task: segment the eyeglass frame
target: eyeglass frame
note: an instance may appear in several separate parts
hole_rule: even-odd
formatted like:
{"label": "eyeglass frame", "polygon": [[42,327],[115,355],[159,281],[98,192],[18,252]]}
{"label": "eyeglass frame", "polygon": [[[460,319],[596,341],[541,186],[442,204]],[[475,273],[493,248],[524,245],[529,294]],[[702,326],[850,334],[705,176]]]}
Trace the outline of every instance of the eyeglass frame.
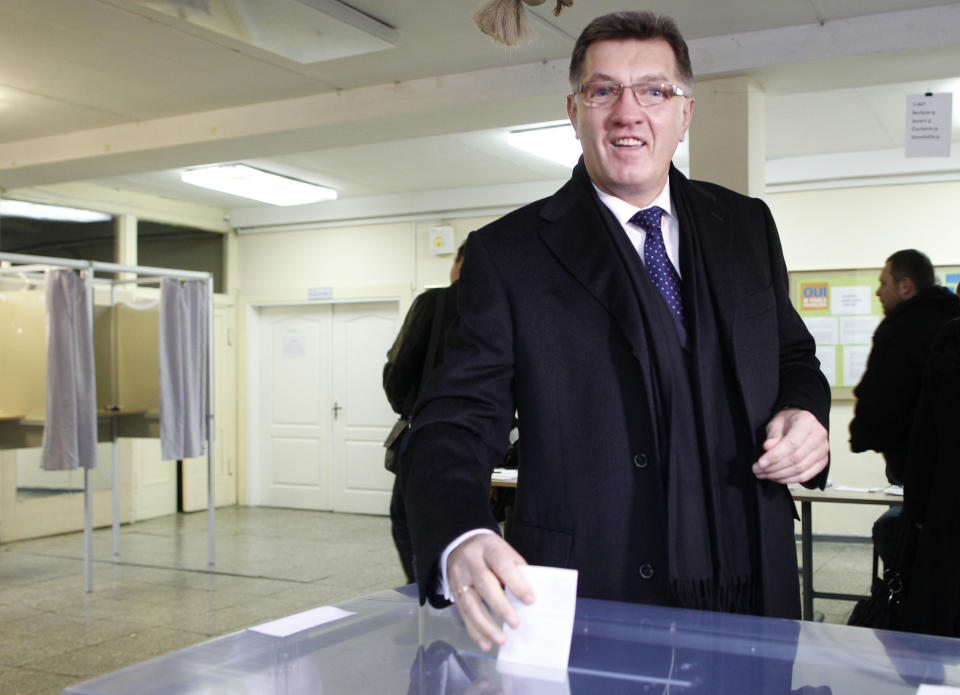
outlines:
{"label": "eyeglass frame", "polygon": [[[626,88],[630,88],[638,105],[645,108],[662,105],[674,97],[688,98],[692,97],[692,89],[687,89],[670,82],[644,81],[628,85],[608,79],[590,80],[579,85],[573,95],[584,95],[584,86],[593,82],[605,83],[610,85],[614,85],[618,88],[619,92],[609,104],[605,105],[591,104],[585,96],[583,101],[584,105],[591,108],[604,108],[612,106],[617,103]],[[652,104],[644,104],[637,92],[636,88],[643,85],[652,85],[659,86],[666,95],[664,101]]]}

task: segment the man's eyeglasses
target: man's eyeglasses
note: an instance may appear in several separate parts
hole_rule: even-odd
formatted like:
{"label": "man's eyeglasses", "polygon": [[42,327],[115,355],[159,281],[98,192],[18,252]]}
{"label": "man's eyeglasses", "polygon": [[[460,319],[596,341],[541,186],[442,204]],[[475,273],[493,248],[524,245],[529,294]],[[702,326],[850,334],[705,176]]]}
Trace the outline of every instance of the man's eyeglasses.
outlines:
{"label": "man's eyeglasses", "polygon": [[605,80],[594,80],[583,83],[575,93],[581,94],[585,105],[591,107],[609,107],[618,101],[624,89],[629,88],[633,93],[639,105],[645,107],[659,106],[674,96],[687,97],[691,96],[692,91],[670,83],[662,82],[643,82],[631,85],[624,85],[618,82]]}

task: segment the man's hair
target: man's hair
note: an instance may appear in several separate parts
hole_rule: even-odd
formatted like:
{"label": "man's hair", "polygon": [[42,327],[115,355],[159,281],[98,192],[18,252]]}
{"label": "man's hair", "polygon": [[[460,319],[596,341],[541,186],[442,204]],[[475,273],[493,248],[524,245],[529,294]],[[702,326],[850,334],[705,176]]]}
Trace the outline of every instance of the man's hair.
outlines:
{"label": "man's hair", "polygon": [[929,258],[923,253],[914,249],[908,249],[895,252],[887,260],[890,266],[890,271],[894,281],[898,283],[905,277],[909,277],[918,291],[928,288],[935,284],[935,276],[933,266]]}
{"label": "man's hair", "polygon": [[457,249],[454,261],[455,263],[461,261],[462,258],[463,260],[466,241],[465,239]]}
{"label": "man's hair", "polygon": [[692,87],[693,77],[688,48],[676,24],[672,18],[647,11],[640,12],[617,12],[597,17],[582,31],[575,44],[571,58],[569,76],[571,87],[575,90],[579,87],[587,51],[591,44],[601,41],[646,40],[661,39],[666,41],[672,49],[681,81],[685,87]]}

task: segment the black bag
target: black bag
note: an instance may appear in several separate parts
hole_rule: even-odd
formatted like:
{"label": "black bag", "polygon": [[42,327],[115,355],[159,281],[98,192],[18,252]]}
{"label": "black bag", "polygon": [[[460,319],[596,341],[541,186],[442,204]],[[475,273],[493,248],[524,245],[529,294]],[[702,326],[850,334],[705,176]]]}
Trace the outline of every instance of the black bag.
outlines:
{"label": "black bag", "polygon": [[904,606],[910,571],[915,557],[917,540],[916,528],[911,521],[903,519],[897,545],[896,559],[889,568],[884,568],[883,577],[873,577],[870,597],[858,600],[848,620],[849,625],[878,629],[895,630],[902,629],[904,624]]}
{"label": "black bag", "polygon": [[904,587],[903,580],[898,570],[885,570],[883,579],[877,577],[873,578],[870,597],[858,600],[848,620],[849,625],[881,629],[898,629],[902,623],[903,611]]}
{"label": "black bag", "polygon": [[405,432],[408,431],[410,423],[408,419],[401,417],[394,425],[384,442],[385,452],[385,456],[384,465],[386,470],[393,473],[397,473],[397,456]]}

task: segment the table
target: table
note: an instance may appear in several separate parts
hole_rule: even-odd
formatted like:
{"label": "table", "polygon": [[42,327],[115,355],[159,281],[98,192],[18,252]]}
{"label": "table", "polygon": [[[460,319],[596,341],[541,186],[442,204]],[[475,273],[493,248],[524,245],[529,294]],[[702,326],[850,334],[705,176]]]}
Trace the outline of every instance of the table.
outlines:
{"label": "table", "polygon": [[831,592],[816,592],[813,585],[812,536],[812,502],[881,505],[886,506],[902,504],[903,496],[886,494],[882,492],[846,492],[828,488],[824,490],[811,490],[799,488],[790,490],[794,500],[801,503],[802,597],[802,615],[805,620],[813,620],[813,601],[815,597],[848,600],[857,600],[866,596]]}
{"label": "table", "polygon": [[343,602],[338,607],[354,615],[285,637],[275,637],[245,630],[147,661],[65,689],[63,695],[226,695],[237,693],[248,695],[362,695],[366,694],[449,695],[511,693],[546,695],[610,695],[622,693],[759,695],[770,693],[818,695],[866,692],[887,695],[915,693],[919,683],[960,686],[960,640],[832,625],[585,599],[578,599],[569,669],[552,680],[545,674],[520,673],[498,668],[495,657],[478,651],[471,643],[454,609],[419,608],[413,586]]}

